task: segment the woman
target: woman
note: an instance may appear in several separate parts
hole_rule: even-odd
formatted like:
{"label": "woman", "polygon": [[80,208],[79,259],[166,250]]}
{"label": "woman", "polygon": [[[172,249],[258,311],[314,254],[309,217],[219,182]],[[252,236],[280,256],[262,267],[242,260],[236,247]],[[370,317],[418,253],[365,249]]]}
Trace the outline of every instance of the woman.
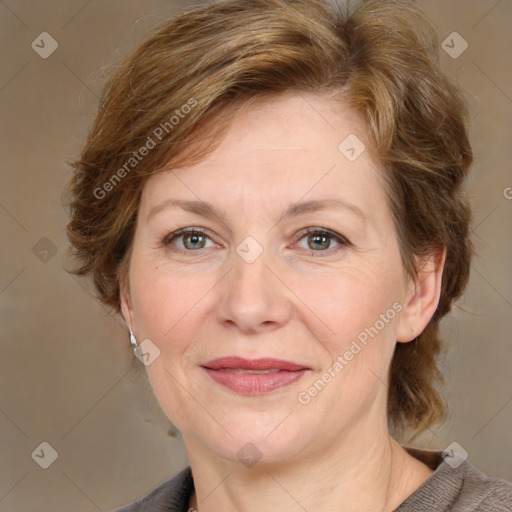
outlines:
{"label": "woman", "polygon": [[436,32],[420,10],[410,1],[247,0],[222,2],[195,8],[166,22],[124,61],[107,85],[97,117],[71,181],[71,219],[67,231],[80,266],[75,272],[92,277],[100,299],[122,315],[162,410],[182,433],[191,466],[137,502],[118,510],[213,511],[305,510],[340,511],[512,511],[512,484],[487,477],[456,452],[429,452],[404,448],[396,440],[408,429],[417,434],[445,418],[445,405],[435,386],[442,380],[436,361],[440,349],[439,322],[467,286],[472,249],[469,237],[470,210],[461,185],[473,159],[466,126],[467,112],[462,94],[438,69]]}

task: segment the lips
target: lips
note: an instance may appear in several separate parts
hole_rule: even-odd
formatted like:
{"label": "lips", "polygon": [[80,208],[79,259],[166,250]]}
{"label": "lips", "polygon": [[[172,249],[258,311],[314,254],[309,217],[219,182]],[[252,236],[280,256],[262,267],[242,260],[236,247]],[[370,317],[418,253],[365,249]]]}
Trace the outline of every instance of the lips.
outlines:
{"label": "lips", "polygon": [[284,360],[271,358],[263,358],[250,360],[233,356],[216,359],[202,365],[207,374],[217,383],[232,390],[239,394],[252,395],[267,393],[292,383],[301,377],[311,369],[300,364]]}
{"label": "lips", "polygon": [[264,371],[268,370],[285,371],[299,371],[308,368],[299,364],[284,360],[269,358],[263,358],[251,360],[233,356],[215,359],[203,365],[206,368],[214,370],[243,370]]}

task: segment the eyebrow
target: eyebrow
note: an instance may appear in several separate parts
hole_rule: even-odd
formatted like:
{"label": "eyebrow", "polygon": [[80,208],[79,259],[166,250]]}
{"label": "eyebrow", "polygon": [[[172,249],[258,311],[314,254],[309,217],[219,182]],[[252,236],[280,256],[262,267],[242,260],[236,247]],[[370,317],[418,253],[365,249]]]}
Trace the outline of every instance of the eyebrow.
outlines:
{"label": "eyebrow", "polygon": [[[347,210],[358,216],[365,222],[366,216],[358,206],[340,199],[325,199],[323,200],[314,200],[292,203],[283,213],[280,218],[281,220],[287,217],[296,217],[302,215],[330,209],[342,209]],[[226,213],[213,205],[207,202],[195,200],[168,199],[153,207],[148,213],[147,220],[149,220],[158,213],[169,208],[177,207],[194,214],[208,218],[213,218],[225,223]]]}

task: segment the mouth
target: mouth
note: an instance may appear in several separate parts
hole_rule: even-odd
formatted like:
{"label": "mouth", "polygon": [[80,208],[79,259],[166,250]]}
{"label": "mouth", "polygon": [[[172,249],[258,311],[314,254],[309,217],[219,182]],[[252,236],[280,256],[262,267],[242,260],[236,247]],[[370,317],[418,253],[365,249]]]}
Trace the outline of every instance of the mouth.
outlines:
{"label": "mouth", "polygon": [[262,372],[295,371],[306,369],[311,369],[303,365],[289,361],[279,359],[269,358],[252,359],[252,360],[234,356],[229,356],[216,359],[202,365],[203,367],[214,370],[218,370]]}
{"label": "mouth", "polygon": [[239,394],[250,395],[257,395],[271,392],[295,382],[312,369],[303,365],[289,361],[271,358],[264,358],[251,360],[232,356],[215,359],[201,366],[206,373],[218,384]]}

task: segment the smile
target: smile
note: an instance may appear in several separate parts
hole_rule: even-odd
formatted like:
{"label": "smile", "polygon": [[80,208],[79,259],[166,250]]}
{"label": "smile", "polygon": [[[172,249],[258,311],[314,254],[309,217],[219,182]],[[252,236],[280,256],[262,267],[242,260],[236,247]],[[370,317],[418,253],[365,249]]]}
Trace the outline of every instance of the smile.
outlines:
{"label": "smile", "polygon": [[270,358],[264,358],[252,360],[232,356],[213,360],[201,366],[205,372],[218,384],[239,394],[250,395],[258,395],[268,393],[288,385],[298,380],[311,369],[297,363]]}

